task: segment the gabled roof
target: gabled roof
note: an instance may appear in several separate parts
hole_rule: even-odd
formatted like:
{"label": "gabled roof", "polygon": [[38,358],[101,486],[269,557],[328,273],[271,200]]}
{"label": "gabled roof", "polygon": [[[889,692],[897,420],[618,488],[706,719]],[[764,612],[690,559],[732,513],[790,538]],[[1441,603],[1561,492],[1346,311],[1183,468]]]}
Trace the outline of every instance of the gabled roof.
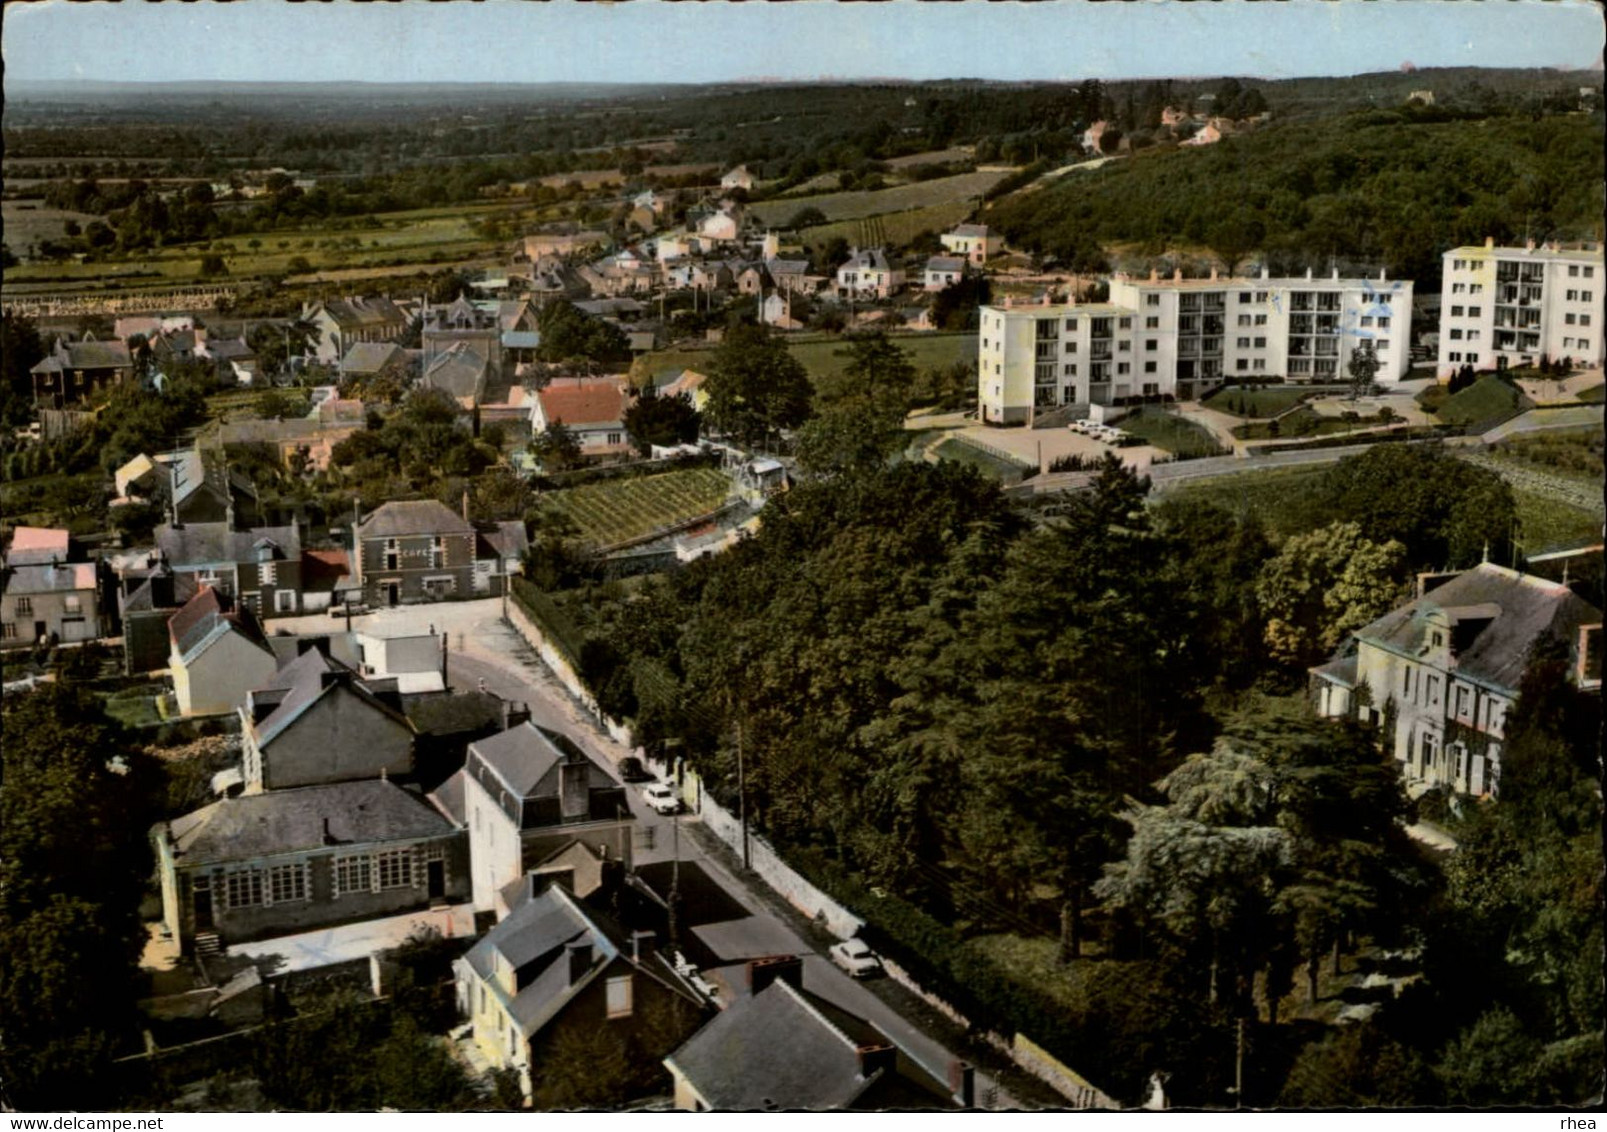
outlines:
{"label": "gabled roof", "polygon": [[277,670],[274,676],[263,687],[251,690],[252,701],[277,702],[272,711],[252,727],[259,748],[266,748],[289,729],[309,708],[339,687],[346,687],[364,707],[389,717],[411,732],[414,728],[403,713],[379,700],[367,682],[359,678],[352,669],[315,648],[310,648]]}
{"label": "gabled roof", "polygon": [[256,562],[264,545],[271,551],[274,560],[298,560],[301,552],[300,534],[297,527],[259,527],[246,531],[232,531],[225,521],[205,523],[190,523],[179,526],[163,525],[156,530],[156,544],[168,563],[177,569]]}
{"label": "gabled roof", "polygon": [[390,299],[381,297],[357,297],[343,300],[329,300],[316,305],[308,314],[313,316],[321,307],[342,330],[352,330],[380,326],[406,326],[406,317]]}
{"label": "gabled roof", "polygon": [[959,237],[974,238],[985,238],[989,233],[989,228],[985,225],[970,223],[962,223],[951,229],[948,235]]}
{"label": "gabled roof", "polygon": [[459,341],[433,359],[425,371],[421,384],[426,387],[443,390],[457,401],[475,403],[483,400],[487,379],[487,361],[466,342]]}
{"label": "gabled roof", "polygon": [[168,827],[184,866],[233,861],[314,850],[328,846],[358,847],[388,842],[420,839],[452,833],[454,825],[422,799],[386,779],[370,779],[286,789],[224,799],[173,820]]}
{"label": "gabled roof", "polygon": [[1443,622],[1450,629],[1451,671],[1500,689],[1516,691],[1535,646],[1545,638],[1574,642],[1581,626],[1602,622],[1602,612],[1560,584],[1485,562],[1432,589],[1428,593],[1356,631],[1356,639],[1408,656],[1417,656],[1427,651],[1434,622]]}
{"label": "gabled roof", "polygon": [[527,798],[556,795],[559,790],[559,767],[564,764],[584,761],[588,766],[587,789],[616,788],[621,785],[611,772],[562,733],[546,729],[528,721],[499,734],[473,743],[468,748],[469,763],[477,760],[493,771],[516,797]]}
{"label": "gabled roof", "polygon": [[413,501],[391,501],[380,506],[357,526],[357,537],[363,539],[474,533],[474,527],[460,515],[436,500],[417,500]]}
{"label": "gabled roof", "polygon": [[574,382],[563,380],[556,381],[537,392],[544,418],[547,422],[560,421],[571,427],[617,423],[622,421],[625,405],[624,393],[619,384],[609,378]]}
{"label": "gabled roof", "polygon": [[529,546],[527,533],[522,520],[497,521],[493,529],[481,532],[481,540],[492,554],[501,558],[516,558],[522,556]]}
{"label": "gabled roof", "polygon": [[864,1104],[867,1091],[892,1076],[906,1084],[904,1103],[915,1107],[954,1108],[947,1091],[927,1074],[900,1058],[896,1069],[883,1068],[864,1075],[859,1048],[893,1045],[876,1027],[824,999],[779,978],[758,994],[737,999],[665,1060],[685,1077],[703,1100],[716,1109],[740,1111],[842,1109]]}
{"label": "gabled roof", "polygon": [[839,270],[851,269],[856,270],[871,270],[881,272],[889,271],[890,267],[884,252],[879,248],[857,250]]}
{"label": "gabled roof", "polygon": [[[563,887],[554,885],[538,896],[519,904],[465,955],[465,961],[489,992],[502,1002],[526,1039],[537,1032],[621,953],[617,944]],[[590,964],[576,977],[572,976],[569,949],[572,944],[590,945]],[[515,971],[515,991],[510,997],[494,976],[499,961]]]}
{"label": "gabled roof", "polygon": [[169,619],[168,626],[170,640],[183,663],[188,664],[215,641],[230,631],[238,633],[242,639],[272,656],[272,651],[254,614],[247,608],[236,609],[230,599],[210,586],[203,586]]}
{"label": "gabled roof", "polygon": [[68,530],[62,529],[18,526],[14,530],[5,558],[8,565],[14,566],[49,564],[53,562],[65,564],[68,558],[70,536]]}
{"label": "gabled roof", "polygon": [[406,352],[396,343],[370,342],[360,342],[352,345],[341,360],[339,368],[343,375],[363,374],[368,375],[380,373],[387,365],[405,360]]}
{"label": "gabled roof", "polygon": [[29,565],[18,567],[10,571],[4,590],[5,594],[20,595],[92,591],[96,588],[96,574],[94,565],[89,563],[53,565]]}
{"label": "gabled roof", "polygon": [[132,359],[126,343],[119,341],[102,341],[87,339],[79,342],[67,343],[66,348],[71,367],[77,369],[132,368]]}
{"label": "gabled roof", "polygon": [[929,272],[948,272],[963,271],[967,261],[959,257],[933,256],[926,261],[925,270]]}

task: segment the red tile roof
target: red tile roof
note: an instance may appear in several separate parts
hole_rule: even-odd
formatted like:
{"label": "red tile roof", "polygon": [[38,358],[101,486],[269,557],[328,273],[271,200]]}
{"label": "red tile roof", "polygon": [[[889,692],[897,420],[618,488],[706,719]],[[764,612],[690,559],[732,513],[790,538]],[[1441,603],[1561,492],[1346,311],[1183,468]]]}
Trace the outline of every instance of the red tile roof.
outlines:
{"label": "red tile roof", "polygon": [[575,382],[560,379],[539,392],[543,415],[548,422],[559,420],[570,426],[577,426],[621,422],[624,410],[624,395],[618,383],[610,380]]}

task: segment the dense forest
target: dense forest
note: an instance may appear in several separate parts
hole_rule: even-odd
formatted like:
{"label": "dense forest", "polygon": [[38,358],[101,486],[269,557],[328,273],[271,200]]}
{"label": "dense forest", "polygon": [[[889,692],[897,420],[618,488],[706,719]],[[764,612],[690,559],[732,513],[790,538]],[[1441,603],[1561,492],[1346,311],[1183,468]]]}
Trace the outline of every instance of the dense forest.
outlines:
{"label": "dense forest", "polygon": [[1493,237],[1498,241],[1600,238],[1603,170],[1601,114],[1533,118],[1525,114],[1449,119],[1444,110],[1401,108],[1309,121],[1279,123],[1196,150],[1151,151],[999,202],[986,215],[1013,243],[1040,253],[1073,260],[1088,243],[1132,245],[1138,256],[1157,255],[1180,244],[1209,247],[1238,267],[1255,257],[1282,273],[1336,267],[1375,271],[1381,267],[1428,290],[1437,286],[1443,250]]}
{"label": "dense forest", "polygon": [[[1404,600],[1414,570],[1476,563],[1486,543],[1504,554],[1516,512],[1500,479],[1434,448],[1383,446],[1324,472],[1300,508],[1305,527],[1277,543],[1253,515],[1146,501],[1146,483],[1109,460],[1090,494],[1023,511],[974,474],[951,466],[843,459],[770,506],[760,532],[725,555],[636,587],[597,581],[579,591],[588,623],[580,663],[607,711],[634,719],[640,738],[681,756],[734,808],[741,752],[747,814],[798,866],[869,918],[874,942],[944,990],[973,1018],[1027,1031],[1126,1102],[1137,1101],[1149,1071],[1165,1069],[1175,1104],[1230,1104],[1235,1060],[1248,1040],[1247,1104],[1414,1104],[1578,1101],[1589,1094],[1600,1049],[1599,851],[1587,837],[1595,710],[1546,665],[1525,688],[1508,757],[1514,796],[1467,819],[1468,852],[1444,866],[1422,856],[1400,829],[1414,807],[1368,728],[1313,720],[1295,690],[1344,635]],[[1310,1015],[1340,960],[1412,972],[1410,995],[1361,1026],[1331,1030]],[[1040,978],[1011,951],[1037,942],[1058,958]],[[1468,1058],[1512,1073],[1469,1072]]]}

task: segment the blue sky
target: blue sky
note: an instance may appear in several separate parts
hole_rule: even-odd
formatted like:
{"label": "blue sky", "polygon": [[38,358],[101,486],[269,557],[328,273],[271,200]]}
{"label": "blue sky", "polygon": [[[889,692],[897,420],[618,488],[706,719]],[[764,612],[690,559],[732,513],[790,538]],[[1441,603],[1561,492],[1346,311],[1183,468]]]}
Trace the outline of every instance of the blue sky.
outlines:
{"label": "blue sky", "polygon": [[1388,70],[1400,65],[1591,66],[1602,58],[1602,15],[1593,0],[1321,0],[1095,3],[1079,0],[849,3],[836,0],[578,3],[573,0],[488,0],[482,3],[286,3],[282,0],[238,0],[234,3],[78,3],[38,0],[6,5],[3,48],[7,81],[53,79],[120,81],[204,80],[430,82],[709,82],[735,79],[898,78],[1070,79],[1233,74],[1278,77]]}

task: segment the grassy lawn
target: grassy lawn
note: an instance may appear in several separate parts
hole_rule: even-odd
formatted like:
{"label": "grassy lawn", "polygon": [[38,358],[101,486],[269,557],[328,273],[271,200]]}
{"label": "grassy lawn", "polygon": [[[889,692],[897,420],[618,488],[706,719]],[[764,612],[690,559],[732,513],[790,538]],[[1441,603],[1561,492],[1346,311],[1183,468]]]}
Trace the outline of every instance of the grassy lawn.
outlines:
{"label": "grassy lawn", "polygon": [[1328,469],[1321,466],[1261,470],[1211,478],[1202,482],[1186,484],[1165,492],[1156,498],[1174,500],[1184,505],[1213,504],[1235,514],[1253,514],[1260,518],[1273,538],[1281,539],[1309,528],[1309,508],[1306,501],[1314,487]]}
{"label": "grassy lawn", "polygon": [[1419,401],[1425,408],[1435,412],[1442,423],[1459,426],[1488,421],[1493,422],[1527,406],[1527,401],[1516,389],[1502,380],[1493,376],[1481,376],[1470,386],[1446,397],[1435,409],[1429,402],[1434,398],[1420,396]]}
{"label": "grassy lawn", "polygon": [[1033,470],[1013,461],[1006,460],[957,438],[950,438],[941,442],[934,450],[938,458],[977,468],[985,477],[1007,484],[1017,483],[1028,475],[1033,474]]}
{"label": "grassy lawn", "polygon": [[1599,517],[1546,494],[1515,487],[1513,493],[1521,526],[1525,553],[1532,556],[1552,550],[1602,539],[1603,526]]}
{"label": "grassy lawn", "polygon": [[660,528],[707,514],[719,508],[730,492],[730,481],[719,469],[705,467],[599,482],[548,493],[542,497],[541,508],[567,516],[575,524],[578,540],[597,547],[607,547],[648,534]]}
{"label": "grassy lawn", "polygon": [[104,705],[106,714],[131,728],[139,728],[159,725],[163,720],[156,707],[156,697],[167,689],[163,684],[153,684],[118,690],[107,696]]}
{"label": "grassy lawn", "polygon": [[1370,415],[1351,422],[1341,418],[1323,416],[1308,408],[1301,407],[1276,420],[1258,420],[1235,427],[1232,431],[1237,438],[1248,440],[1259,440],[1279,438],[1299,438],[1339,434],[1388,423]]}
{"label": "grassy lawn", "polygon": [[783,225],[800,209],[811,207],[819,209],[830,222],[848,220],[925,208],[944,203],[973,201],[1008,175],[1004,172],[974,172],[875,191],[840,192],[753,204],[749,211],[758,223],[769,226]]}
{"label": "grassy lawn", "polygon": [[1601,403],[1607,399],[1607,384],[1599,384],[1577,393],[1577,399],[1582,402],[1589,403]]}
{"label": "grassy lawn", "polygon": [[1242,417],[1252,418],[1273,416],[1290,408],[1312,395],[1312,390],[1296,387],[1266,387],[1262,388],[1226,388],[1216,392],[1204,402],[1212,409]]}
{"label": "grassy lawn", "polygon": [[1116,426],[1154,446],[1183,457],[1211,456],[1225,452],[1220,443],[1204,428],[1176,414],[1151,406],[1146,406],[1134,414],[1119,421]]}

